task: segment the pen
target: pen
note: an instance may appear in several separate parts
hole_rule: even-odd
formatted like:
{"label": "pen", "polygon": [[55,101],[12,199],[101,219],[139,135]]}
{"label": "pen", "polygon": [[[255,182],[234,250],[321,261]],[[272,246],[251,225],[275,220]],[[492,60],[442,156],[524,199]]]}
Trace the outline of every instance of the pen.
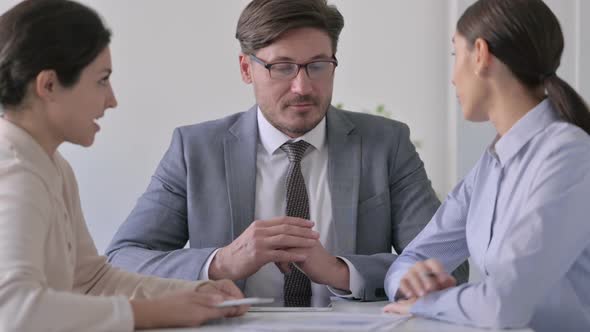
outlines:
{"label": "pen", "polygon": [[421,273],[421,276],[429,278],[437,277],[438,275],[438,273],[432,272],[425,272]]}

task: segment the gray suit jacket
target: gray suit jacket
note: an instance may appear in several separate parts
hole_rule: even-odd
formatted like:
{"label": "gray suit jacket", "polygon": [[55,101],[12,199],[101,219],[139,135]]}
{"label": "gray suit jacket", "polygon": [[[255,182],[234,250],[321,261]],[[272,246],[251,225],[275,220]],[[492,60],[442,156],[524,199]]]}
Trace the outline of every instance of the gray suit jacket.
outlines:
{"label": "gray suit jacket", "polygon": [[[106,253],[113,264],[132,271],[159,276],[195,280],[208,257],[215,249],[229,244],[247,228],[254,218],[256,181],[256,154],[258,135],[256,105],[248,111],[232,115],[222,119],[175,129],[171,145],[159,165],[148,187],[124,224],[120,227]],[[331,253],[347,258],[363,276],[365,283],[362,300],[384,299],[383,282],[388,268],[397,256],[391,253],[392,245],[398,253],[425,227],[439,205],[422,163],[409,138],[409,130],[406,125],[396,121],[361,113],[349,112],[331,108],[327,114],[328,173],[336,235],[341,252]],[[468,275],[464,265],[458,280],[465,281]],[[186,241],[190,241],[190,248],[185,248]]]}

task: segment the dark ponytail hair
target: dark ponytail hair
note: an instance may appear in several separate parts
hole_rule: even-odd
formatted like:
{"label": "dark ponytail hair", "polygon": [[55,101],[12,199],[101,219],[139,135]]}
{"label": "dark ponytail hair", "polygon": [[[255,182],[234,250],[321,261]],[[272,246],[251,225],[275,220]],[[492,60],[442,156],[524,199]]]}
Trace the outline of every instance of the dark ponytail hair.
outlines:
{"label": "dark ponytail hair", "polygon": [[111,32],[106,28],[101,19],[95,11],[77,2],[66,0],[25,0],[0,16],[0,104],[4,107],[18,107],[24,100],[27,90],[27,86],[42,70],[55,70],[59,81],[64,87],[71,87],[78,82],[82,70],[94,60],[110,43]]}
{"label": "dark ponytail hair", "polygon": [[465,38],[472,46],[477,38],[481,38],[487,42],[490,52],[507,66],[524,85],[530,88],[544,87],[548,97],[563,119],[581,128],[590,135],[590,110],[582,98],[571,86],[556,75],[560,62],[564,46],[563,34],[558,19],[542,0],[479,0],[468,8],[463,14],[457,24],[457,32]]}

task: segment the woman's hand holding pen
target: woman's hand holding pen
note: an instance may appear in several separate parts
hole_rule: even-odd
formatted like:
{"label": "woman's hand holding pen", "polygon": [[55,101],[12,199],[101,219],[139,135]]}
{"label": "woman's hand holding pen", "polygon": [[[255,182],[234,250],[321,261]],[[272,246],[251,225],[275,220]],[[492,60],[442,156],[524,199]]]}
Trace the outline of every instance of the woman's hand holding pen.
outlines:
{"label": "woman's hand holding pen", "polygon": [[243,295],[239,288],[230,280],[220,280],[216,281],[209,281],[200,285],[194,290],[181,290],[157,297],[142,299],[131,299],[130,303],[133,312],[135,329],[163,328],[176,327],[193,327],[201,325],[209,320],[243,315],[249,308],[245,305],[220,308],[216,306],[225,300],[242,299]]}
{"label": "woman's hand holding pen", "polygon": [[409,299],[422,297],[432,292],[433,292],[456,286],[456,281],[454,277],[445,271],[445,270],[441,263],[435,259],[428,259],[428,260],[417,262],[401,279],[397,297]]}
{"label": "woman's hand holding pen", "polygon": [[390,304],[383,308],[383,311],[389,313],[406,314],[410,313],[410,309],[419,298],[425,296],[430,293],[452,287],[456,286],[456,281],[454,277],[445,271],[441,263],[434,259],[429,259],[424,261],[418,262],[412,266],[408,272],[403,276],[400,282],[400,286],[396,295],[396,302]]}

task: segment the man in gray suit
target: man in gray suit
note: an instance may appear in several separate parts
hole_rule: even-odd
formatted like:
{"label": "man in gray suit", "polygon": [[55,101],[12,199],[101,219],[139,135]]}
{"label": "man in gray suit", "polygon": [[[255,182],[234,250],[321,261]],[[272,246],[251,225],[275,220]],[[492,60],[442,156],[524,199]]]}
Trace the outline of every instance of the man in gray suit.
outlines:
{"label": "man in gray suit", "polygon": [[[400,122],[365,114],[343,111],[330,106],[333,86],[338,38],[344,23],[340,12],[324,0],[254,0],[243,11],[238,23],[236,35],[242,50],[239,61],[243,81],[253,85],[257,104],[248,111],[217,120],[176,129],[170,146],[156,171],[148,188],[114,238],[107,252],[112,263],[133,271],[160,276],[187,279],[231,279],[241,286],[247,296],[275,297],[293,305],[326,305],[330,295],[366,300],[384,299],[383,282],[387,269],[397,256],[391,253],[392,246],[398,254],[422,230],[440,204],[410,139],[408,127]],[[459,281],[466,281],[467,272],[464,264],[458,276]],[[188,239],[191,248],[184,248]]]}

